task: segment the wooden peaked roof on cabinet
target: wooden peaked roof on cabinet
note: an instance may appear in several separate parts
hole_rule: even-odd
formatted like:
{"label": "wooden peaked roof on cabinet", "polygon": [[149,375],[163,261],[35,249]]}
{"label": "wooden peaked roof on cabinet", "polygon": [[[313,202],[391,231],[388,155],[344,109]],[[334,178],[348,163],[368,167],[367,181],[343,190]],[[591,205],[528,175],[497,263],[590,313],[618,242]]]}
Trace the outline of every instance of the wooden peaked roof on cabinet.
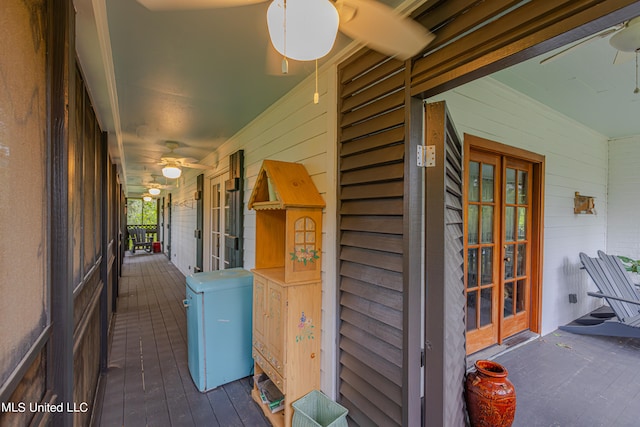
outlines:
{"label": "wooden peaked roof on cabinet", "polygon": [[[271,160],[264,160],[249,201],[248,209],[276,209],[299,208],[322,208],[326,205],[303,164]],[[271,185],[271,192],[268,186]]]}

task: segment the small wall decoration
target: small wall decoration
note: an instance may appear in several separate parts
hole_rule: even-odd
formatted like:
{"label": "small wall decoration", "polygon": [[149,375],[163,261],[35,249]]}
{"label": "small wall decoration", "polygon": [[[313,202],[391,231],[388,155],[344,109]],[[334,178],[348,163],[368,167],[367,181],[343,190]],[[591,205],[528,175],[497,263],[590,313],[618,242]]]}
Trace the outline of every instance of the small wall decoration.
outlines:
{"label": "small wall decoration", "polygon": [[594,197],[581,195],[579,192],[575,192],[574,203],[574,214],[596,214],[595,208]]}

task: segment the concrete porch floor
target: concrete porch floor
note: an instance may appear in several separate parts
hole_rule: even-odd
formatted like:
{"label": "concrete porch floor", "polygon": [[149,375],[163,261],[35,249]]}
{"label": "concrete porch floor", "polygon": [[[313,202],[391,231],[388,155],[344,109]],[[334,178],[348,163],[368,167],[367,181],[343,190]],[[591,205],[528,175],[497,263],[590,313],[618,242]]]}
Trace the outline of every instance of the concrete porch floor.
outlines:
{"label": "concrete porch floor", "polygon": [[640,339],[580,335],[558,330],[552,333],[528,342],[493,359],[504,366],[509,372],[508,377],[515,386],[517,398],[516,414],[513,427],[561,426],[566,427],[640,427]]}
{"label": "concrete porch floor", "polygon": [[[247,379],[233,382],[206,393],[200,393],[191,380],[187,362],[186,319],[182,301],[185,296],[185,278],[165,255],[139,252],[125,258],[118,305],[111,331],[111,342],[107,374],[102,378],[94,413],[93,426],[151,426],[155,427],[176,426],[233,426],[260,427],[270,425],[250,396],[250,385]],[[578,335],[562,331],[556,332],[518,344],[492,358],[507,369],[517,392],[517,406],[514,427],[560,426],[565,427],[640,427],[640,340]]]}

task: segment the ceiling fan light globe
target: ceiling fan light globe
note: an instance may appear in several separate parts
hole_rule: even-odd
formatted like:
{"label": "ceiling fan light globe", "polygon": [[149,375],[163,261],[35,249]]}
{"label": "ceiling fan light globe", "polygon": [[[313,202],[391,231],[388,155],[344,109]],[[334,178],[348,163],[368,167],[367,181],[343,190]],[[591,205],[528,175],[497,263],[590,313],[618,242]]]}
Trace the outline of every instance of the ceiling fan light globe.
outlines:
{"label": "ceiling fan light globe", "polygon": [[285,25],[285,9],[283,0],[274,0],[269,7],[267,13],[267,23],[272,44],[277,51],[284,56],[295,60],[306,61],[318,59],[329,53],[333,46],[338,30],[339,18],[337,10],[329,0],[286,0],[286,29]]}
{"label": "ceiling fan light globe", "polygon": [[144,196],[143,197],[143,201],[148,202],[152,201],[152,197],[147,195],[146,195]]}
{"label": "ceiling fan light globe", "polygon": [[612,36],[609,41],[610,45],[619,51],[628,52],[634,52],[640,49],[640,18],[635,18],[628,22],[626,27]]}
{"label": "ceiling fan light globe", "polygon": [[169,166],[165,166],[162,170],[163,175],[167,178],[174,179],[179,178],[181,175],[181,169],[175,166],[173,166],[167,165]]}
{"label": "ceiling fan light globe", "polygon": [[148,190],[149,194],[154,195],[159,195],[161,191],[159,188],[155,188],[155,187],[153,188],[149,188]]}

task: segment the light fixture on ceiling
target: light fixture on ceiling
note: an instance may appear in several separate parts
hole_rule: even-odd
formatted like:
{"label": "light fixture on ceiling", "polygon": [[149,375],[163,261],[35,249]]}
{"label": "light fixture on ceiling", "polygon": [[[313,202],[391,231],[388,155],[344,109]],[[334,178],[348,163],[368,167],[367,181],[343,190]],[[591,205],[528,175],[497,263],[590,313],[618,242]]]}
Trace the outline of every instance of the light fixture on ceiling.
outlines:
{"label": "light fixture on ceiling", "polygon": [[337,35],[339,20],[338,12],[330,0],[274,0],[269,7],[267,13],[267,23],[271,41],[275,49],[283,55],[282,66],[282,74],[288,74],[288,58],[303,61],[316,60],[316,89],[314,95],[314,104],[319,103],[318,82],[318,59],[327,55],[333,46]]}
{"label": "light fixture on ceiling", "polygon": [[149,194],[156,196],[160,194],[161,190],[159,188],[155,187],[152,187],[148,189]]}
{"label": "light fixture on ceiling", "polygon": [[179,178],[181,175],[181,169],[174,163],[168,163],[162,170],[163,176],[167,177],[165,178],[175,179]]}
{"label": "light fixture on ceiling", "polygon": [[315,60],[326,55],[332,48],[337,34],[339,19],[338,12],[329,0],[274,0],[269,7],[267,13],[267,23],[271,41],[275,49],[286,58],[303,61]]}
{"label": "light fixture on ceiling", "polygon": [[618,30],[612,36],[608,42],[616,49],[623,52],[634,52],[640,49],[640,17],[635,17],[627,22]]}
{"label": "light fixture on ceiling", "polygon": [[143,197],[143,201],[148,202],[152,201],[152,197],[150,195],[146,195],[146,193]]}

